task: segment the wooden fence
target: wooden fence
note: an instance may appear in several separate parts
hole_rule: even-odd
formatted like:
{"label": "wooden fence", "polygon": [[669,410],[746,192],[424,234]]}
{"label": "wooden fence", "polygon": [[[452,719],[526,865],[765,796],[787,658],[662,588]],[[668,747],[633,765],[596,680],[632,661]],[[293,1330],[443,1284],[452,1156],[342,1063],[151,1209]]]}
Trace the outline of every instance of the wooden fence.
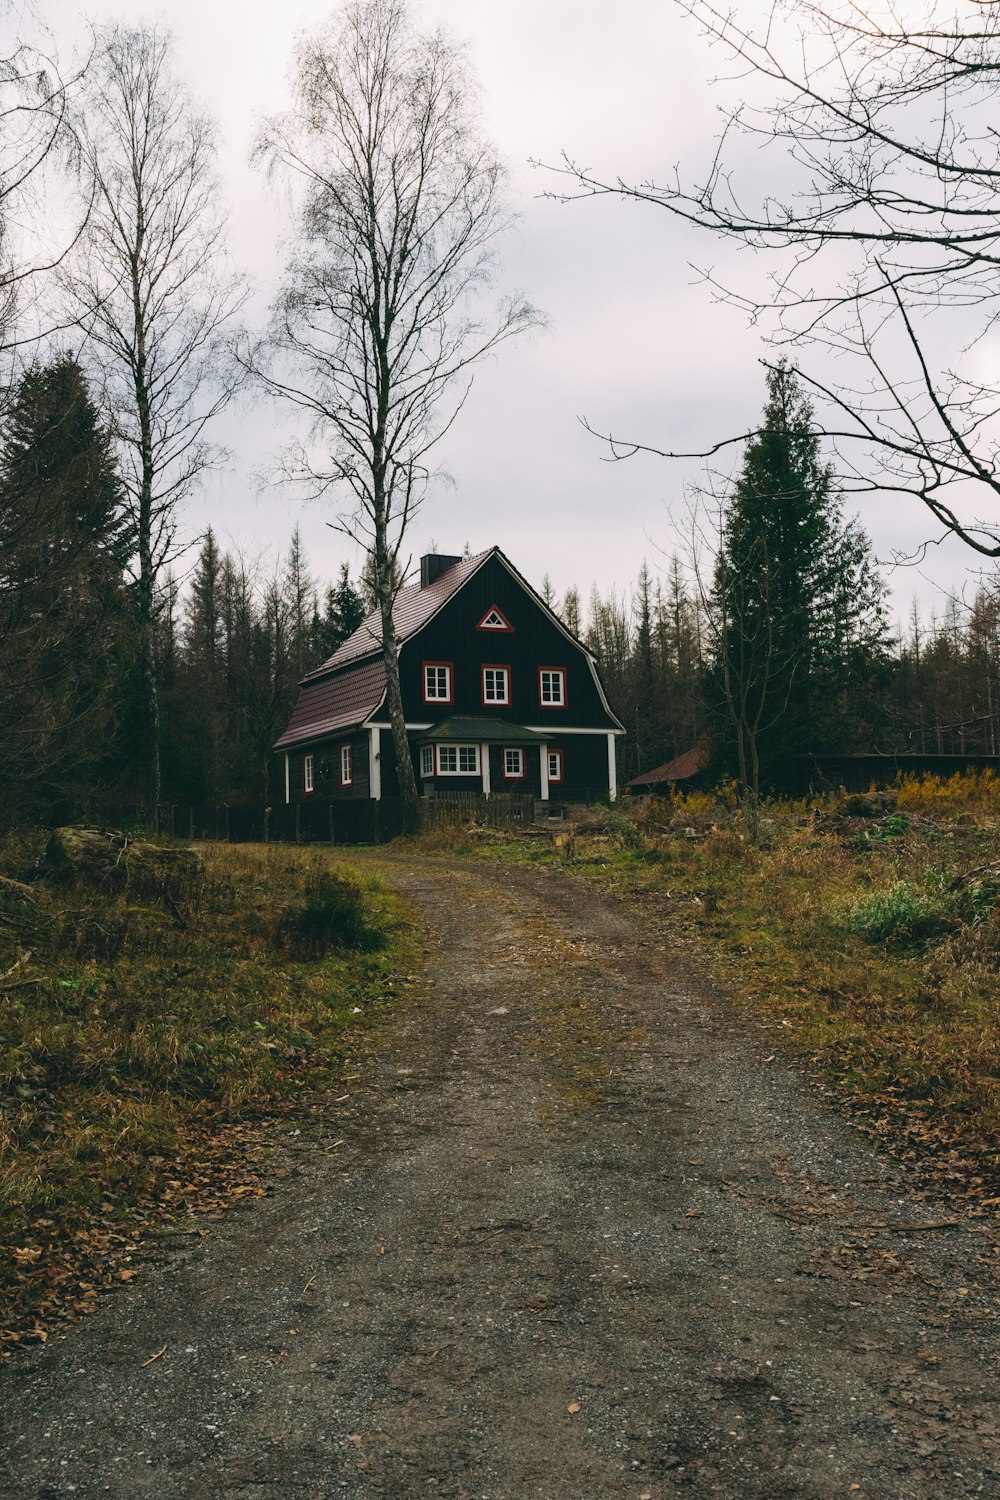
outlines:
{"label": "wooden fence", "polygon": [[150,819],[148,810],[134,805],[108,804],[99,811],[102,823],[125,829],[155,828],[156,832],[183,839],[229,842],[275,842],[361,844],[385,842],[402,832],[400,798],[335,800],[330,798],[315,797],[295,804],[269,803],[222,805],[161,804]]}
{"label": "wooden fence", "polygon": [[[101,809],[101,822],[123,829],[147,828],[152,821],[157,832],[182,839],[228,842],[273,842],[367,844],[387,842],[402,832],[401,798],[388,796],[381,799],[335,799],[316,796],[294,803],[261,803],[233,805],[160,805],[151,821],[146,811],[134,805],[110,804]],[[423,829],[455,826],[473,821],[493,827],[508,828],[529,825],[535,818],[535,797],[522,794],[498,794],[488,797],[458,790],[419,800]]]}
{"label": "wooden fence", "polygon": [[508,828],[524,826],[535,820],[535,798],[529,794],[499,793],[487,797],[474,792],[456,791],[452,792],[439,792],[432,798],[422,798],[420,802],[421,820],[423,829],[450,827],[473,821],[496,828]]}

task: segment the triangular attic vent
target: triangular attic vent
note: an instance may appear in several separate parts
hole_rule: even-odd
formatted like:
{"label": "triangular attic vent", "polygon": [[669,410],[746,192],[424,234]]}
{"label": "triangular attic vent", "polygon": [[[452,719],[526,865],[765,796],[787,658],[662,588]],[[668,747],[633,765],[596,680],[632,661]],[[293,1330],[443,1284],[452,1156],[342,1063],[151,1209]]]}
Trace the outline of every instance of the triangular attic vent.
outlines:
{"label": "triangular attic vent", "polygon": [[503,614],[496,606],[492,606],[488,612],[478,624],[477,629],[482,630],[512,632],[513,628]]}

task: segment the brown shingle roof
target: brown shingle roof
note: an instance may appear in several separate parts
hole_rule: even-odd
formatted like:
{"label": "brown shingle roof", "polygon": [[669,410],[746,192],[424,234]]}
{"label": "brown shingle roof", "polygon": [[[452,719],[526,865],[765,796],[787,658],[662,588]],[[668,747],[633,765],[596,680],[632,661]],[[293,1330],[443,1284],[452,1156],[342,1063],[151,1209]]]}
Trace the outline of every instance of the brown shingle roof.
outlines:
{"label": "brown shingle roof", "polygon": [[359,725],[373,713],[383,699],[386,683],[384,663],[379,659],[319,680],[305,680],[288,726],[273,748],[278,749],[324,737]]}
{"label": "brown shingle roof", "polygon": [[[490,548],[449,568],[424,589],[417,583],[402,589],[397,596],[393,610],[393,617],[399,641],[403,642],[418,631],[467,580],[497,548]],[[381,651],[382,634],[380,613],[375,610],[327,661],[307,675],[305,682]]]}

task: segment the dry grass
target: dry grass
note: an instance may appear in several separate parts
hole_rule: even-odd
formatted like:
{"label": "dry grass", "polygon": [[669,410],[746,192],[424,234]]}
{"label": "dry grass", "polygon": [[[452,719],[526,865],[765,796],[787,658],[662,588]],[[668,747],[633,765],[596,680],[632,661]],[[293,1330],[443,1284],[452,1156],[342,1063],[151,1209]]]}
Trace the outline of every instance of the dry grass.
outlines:
{"label": "dry grass", "polygon": [[284,846],[206,846],[204,884],[180,907],[128,882],[112,889],[34,879],[38,851],[25,840],[4,850],[0,888],[0,1284],[22,1313],[52,1293],[40,1271],[75,1238],[85,1259],[88,1238],[101,1245],[109,1218],[120,1230],[133,1210],[188,1199],[191,1180],[217,1185],[228,1168],[210,1166],[227,1129],[293,1105],[337,1072],[346,1029],[405,980],[409,942],[399,903],[373,874],[336,868],[331,854]]}
{"label": "dry grass", "polygon": [[[932,778],[904,783],[892,805],[866,817],[847,811],[857,799],[772,803],[763,808],[757,842],[750,841],[731,790],[628,807],[631,838],[612,814],[601,829],[576,836],[569,869],[629,895],[673,933],[696,943],[734,995],[776,1038],[807,1060],[828,1087],[851,1102],[896,1150],[934,1157],[962,1188],[986,1197],[1000,1195],[1000,876],[987,871],[964,883],[957,876],[1000,860],[1000,780],[988,774],[941,781]],[[560,859],[555,849],[506,845],[482,852],[496,858]]]}

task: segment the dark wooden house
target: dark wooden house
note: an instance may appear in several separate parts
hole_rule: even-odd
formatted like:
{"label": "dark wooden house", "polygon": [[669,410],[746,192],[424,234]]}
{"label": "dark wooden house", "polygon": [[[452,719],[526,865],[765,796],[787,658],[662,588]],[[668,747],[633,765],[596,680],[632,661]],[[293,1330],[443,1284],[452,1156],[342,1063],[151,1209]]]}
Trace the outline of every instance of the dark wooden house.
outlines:
{"label": "dark wooden house", "polygon": [[[431,554],[421,560],[420,582],[400,591],[394,609],[404,710],[418,786],[425,797],[460,788],[480,793],[527,792],[544,801],[582,801],[617,792],[615,742],[624,729],[608,703],[593,655],[569,631],[496,546],[469,559]],[[327,662],[304,678],[291,721],[274,748],[284,753],[286,802],[315,797],[380,799],[398,793],[393,743],[386,705],[380,618],[372,614]]]}

